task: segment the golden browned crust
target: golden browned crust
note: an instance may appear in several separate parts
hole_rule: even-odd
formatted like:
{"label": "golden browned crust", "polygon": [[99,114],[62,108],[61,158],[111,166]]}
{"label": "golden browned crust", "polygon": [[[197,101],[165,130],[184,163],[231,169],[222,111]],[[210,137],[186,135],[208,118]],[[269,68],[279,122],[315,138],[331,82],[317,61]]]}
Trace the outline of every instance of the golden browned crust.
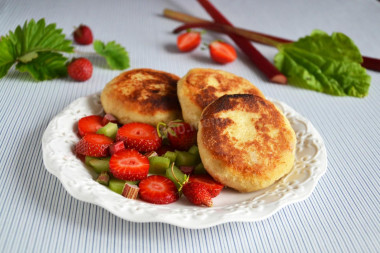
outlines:
{"label": "golden browned crust", "polygon": [[121,73],[106,85],[101,95],[101,101],[104,108],[105,112],[113,114],[124,123],[132,121],[136,118],[139,122],[144,116],[151,117],[158,115],[160,119],[167,117],[171,119],[179,118],[181,114],[179,102],[177,96],[177,83],[179,77],[170,73],[149,69],[135,69]]}
{"label": "golden browned crust", "polygon": [[[238,94],[236,95],[226,95],[221,97],[205,108],[202,114],[199,125],[199,130],[198,143],[200,147],[200,151],[204,150],[207,157],[203,157],[201,152],[202,161],[207,164],[205,167],[214,178],[227,185],[240,191],[250,191],[260,189],[269,185],[289,171],[293,163],[295,146],[295,134],[288,121],[273,103],[261,97],[249,94]],[[229,182],[228,178],[235,178]],[[218,163],[209,162],[213,160]]]}
{"label": "golden browned crust", "polygon": [[209,104],[222,95],[229,94],[252,94],[264,97],[264,96],[260,90],[247,80],[241,77],[224,71],[211,69],[192,69],[186,76],[186,83],[188,90],[188,94],[195,94],[190,98],[193,102],[202,108],[204,108]]}
{"label": "golden browned crust", "polygon": [[225,71],[213,69],[208,69],[196,68],[191,70],[183,77],[178,81],[178,97],[181,103],[184,120],[196,127],[198,123],[202,110],[209,104],[221,96],[228,94],[251,94],[264,97],[263,93],[249,81],[241,77]]}

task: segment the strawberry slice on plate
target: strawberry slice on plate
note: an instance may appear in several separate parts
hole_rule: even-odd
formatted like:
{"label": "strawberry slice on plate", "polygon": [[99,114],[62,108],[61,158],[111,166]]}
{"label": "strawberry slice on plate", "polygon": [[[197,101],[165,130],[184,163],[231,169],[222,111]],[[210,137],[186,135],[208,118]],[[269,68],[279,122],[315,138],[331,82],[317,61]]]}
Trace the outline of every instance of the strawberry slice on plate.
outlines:
{"label": "strawberry slice on plate", "polygon": [[209,46],[210,53],[211,57],[215,62],[223,64],[229,63],[234,61],[237,57],[237,55],[235,49],[229,44],[224,42],[218,41],[213,41]]}
{"label": "strawberry slice on plate", "polygon": [[221,191],[224,187],[225,186],[216,181],[210,176],[206,174],[202,174],[204,175],[191,175],[189,179],[189,182],[196,182],[204,185],[208,190],[209,191],[212,198],[218,196]]}
{"label": "strawberry slice on plate", "polygon": [[102,117],[98,115],[90,115],[92,116],[88,116],[81,118],[78,122],[78,129],[79,135],[83,137],[85,134],[90,133],[96,133],[99,128],[103,127],[103,117]]}
{"label": "strawberry slice on plate", "polygon": [[142,180],[139,184],[140,192],[139,190],[139,195],[141,199],[147,202],[155,204],[168,204],[176,201],[179,197],[178,191],[174,183],[169,179],[163,176],[157,175],[152,175]]}
{"label": "strawberry slice on plate", "polygon": [[99,134],[87,133],[76,145],[76,153],[81,155],[97,157],[105,157],[109,155],[109,146],[113,143],[112,139],[103,135]]}
{"label": "strawberry slice on plate", "polygon": [[116,137],[116,141],[124,141],[126,149],[135,149],[140,152],[148,152],[157,150],[161,145],[162,141],[158,134],[156,129],[152,126],[148,124],[144,123],[140,123],[134,122],[136,123],[129,123],[122,126],[118,131]]}
{"label": "strawberry slice on plate", "polygon": [[137,151],[132,149],[128,149],[119,151],[111,156],[109,164],[110,171],[113,175],[115,177],[119,179],[131,181],[135,181],[143,179],[147,177],[149,169],[149,162],[148,158]]}
{"label": "strawberry slice on plate", "polygon": [[196,48],[197,48],[201,41],[201,36],[199,32],[192,31],[188,31],[188,32],[182,34],[177,37],[177,46],[180,51],[184,52],[188,52],[193,50]]}

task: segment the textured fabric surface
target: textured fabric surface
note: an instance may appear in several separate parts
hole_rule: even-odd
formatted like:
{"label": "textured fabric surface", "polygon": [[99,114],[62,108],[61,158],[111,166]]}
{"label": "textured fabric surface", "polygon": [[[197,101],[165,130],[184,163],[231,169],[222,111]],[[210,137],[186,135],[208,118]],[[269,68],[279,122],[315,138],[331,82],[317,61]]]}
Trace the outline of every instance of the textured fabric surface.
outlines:
{"label": "textured fabric surface", "polygon": [[[50,120],[75,99],[100,91],[119,71],[108,70],[104,59],[93,54],[92,46],[76,46],[76,56],[87,56],[95,64],[92,78],[84,83],[78,83],[65,78],[42,82],[35,82],[26,74],[11,70],[0,83],[0,252],[377,252],[380,248],[380,185],[380,72],[368,71],[373,80],[367,98],[336,97],[289,86],[283,86],[267,82],[240,51],[238,61],[228,65],[217,65],[210,60],[207,52],[199,48],[190,54],[178,53],[175,46],[176,36],[170,33],[179,23],[162,17],[163,8],[170,8],[208,19],[209,17],[196,1],[166,1],[162,0],[126,1],[52,1],[44,0],[24,1],[0,0],[0,36],[27,20],[45,18],[48,23],[57,23],[69,37],[74,27],[83,22],[91,27],[96,38],[105,41],[116,40],[130,52],[131,68],[146,67],[167,71],[182,76],[192,67],[206,67],[223,69],[247,78],[263,91],[265,95],[285,102],[310,120],[324,138],[328,154],[328,169],[311,196],[304,201],[287,206],[268,219],[258,222],[233,222],[201,230],[190,230],[160,223],[136,223],[123,220],[97,206],[79,201],[70,196],[55,177],[47,172],[43,164],[41,145],[42,135]],[[325,0],[300,1],[216,0],[212,1],[234,25],[291,39],[302,37],[317,28],[329,33],[337,31],[347,34],[354,40],[364,55],[380,58],[380,2],[373,0]],[[257,45],[258,50],[272,60],[277,50],[266,46]],[[203,36],[206,43],[218,38],[231,42],[228,37],[210,32]]]}

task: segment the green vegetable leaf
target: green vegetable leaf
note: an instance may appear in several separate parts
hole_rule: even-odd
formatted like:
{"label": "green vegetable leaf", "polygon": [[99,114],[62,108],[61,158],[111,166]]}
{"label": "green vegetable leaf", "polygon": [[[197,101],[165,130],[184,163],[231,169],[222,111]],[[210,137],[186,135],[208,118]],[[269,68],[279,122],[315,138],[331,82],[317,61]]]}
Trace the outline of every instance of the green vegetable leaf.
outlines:
{"label": "green vegetable leaf", "polygon": [[290,84],[300,87],[339,96],[347,96],[363,97],[367,95],[370,85],[371,77],[366,73],[366,69],[361,66],[362,58],[359,50],[350,38],[341,33],[334,33],[330,36],[322,31],[316,30],[309,36],[303,38],[293,43],[278,45],[279,52],[274,59],[276,67],[287,76]]}
{"label": "green vegetable leaf", "polygon": [[97,53],[105,58],[107,62],[111,69],[123,70],[128,68],[130,67],[129,60],[128,52],[119,44],[118,44],[114,41],[108,42],[106,45],[102,42],[98,40],[95,40],[93,44],[94,49]]}
{"label": "green vegetable leaf", "polygon": [[[4,77],[12,66],[13,64],[18,63],[16,69],[29,72],[32,76],[38,80],[45,80],[44,78],[50,79],[51,76],[54,76],[58,69],[62,69],[65,65],[61,53],[73,53],[72,41],[65,39],[65,34],[62,33],[62,29],[57,29],[55,23],[46,25],[45,20],[41,18],[37,23],[33,19],[28,22],[26,21],[23,26],[18,26],[14,31],[10,31],[8,35],[2,37],[0,44],[0,78]],[[43,68],[41,69],[37,71],[37,68]],[[41,63],[47,63],[45,65]],[[62,64],[59,66],[56,64]]]}
{"label": "green vegetable leaf", "polygon": [[67,75],[67,69],[66,64],[67,58],[63,56],[63,55],[59,53],[45,52],[41,52],[38,57],[26,63],[20,62],[16,65],[16,69],[22,72],[27,72],[35,79],[39,81],[52,79],[65,76]]}

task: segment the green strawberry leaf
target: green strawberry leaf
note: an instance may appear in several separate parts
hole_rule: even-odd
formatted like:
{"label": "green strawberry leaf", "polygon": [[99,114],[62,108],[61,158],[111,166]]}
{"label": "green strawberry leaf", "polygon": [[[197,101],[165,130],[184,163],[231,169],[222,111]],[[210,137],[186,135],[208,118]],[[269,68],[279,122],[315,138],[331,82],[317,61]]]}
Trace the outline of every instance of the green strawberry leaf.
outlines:
{"label": "green strawberry leaf", "polygon": [[277,68],[288,77],[288,82],[293,85],[304,88],[339,96],[347,96],[363,97],[367,95],[370,85],[371,77],[366,73],[366,69],[361,66],[362,58],[359,50],[350,38],[341,33],[334,33],[330,36],[322,31],[316,30],[309,36],[303,38],[293,43],[278,45],[279,52],[275,57],[274,61]]}
{"label": "green strawberry leaf", "polygon": [[8,35],[2,37],[0,44],[0,78],[4,77],[12,66],[17,63],[16,69],[28,72],[38,80],[44,80],[54,78],[61,75],[63,67],[65,67],[66,62],[63,62],[64,57],[59,53],[73,53],[72,41],[65,39],[65,34],[62,33],[62,29],[57,29],[55,23],[46,25],[45,20],[41,18],[37,23],[33,19],[28,22],[26,21],[23,26],[19,26],[13,31],[9,31]]}
{"label": "green strawberry leaf", "polygon": [[41,52],[38,57],[26,63],[20,62],[16,65],[16,69],[22,72],[27,72],[35,79],[39,81],[52,79],[65,76],[67,75],[67,69],[66,64],[67,58],[62,55],[63,54],[57,53],[45,52]]}
{"label": "green strawberry leaf", "polygon": [[118,44],[114,41],[109,42],[105,45],[102,41],[96,40],[95,40],[93,44],[94,49],[98,54],[106,58],[107,63],[111,69],[123,70],[126,69],[130,67],[129,60],[128,52],[119,44]]}
{"label": "green strawberry leaf", "polygon": [[11,41],[8,37],[2,37],[0,43],[0,78],[4,77],[15,62],[17,57],[16,56],[13,45]]}

